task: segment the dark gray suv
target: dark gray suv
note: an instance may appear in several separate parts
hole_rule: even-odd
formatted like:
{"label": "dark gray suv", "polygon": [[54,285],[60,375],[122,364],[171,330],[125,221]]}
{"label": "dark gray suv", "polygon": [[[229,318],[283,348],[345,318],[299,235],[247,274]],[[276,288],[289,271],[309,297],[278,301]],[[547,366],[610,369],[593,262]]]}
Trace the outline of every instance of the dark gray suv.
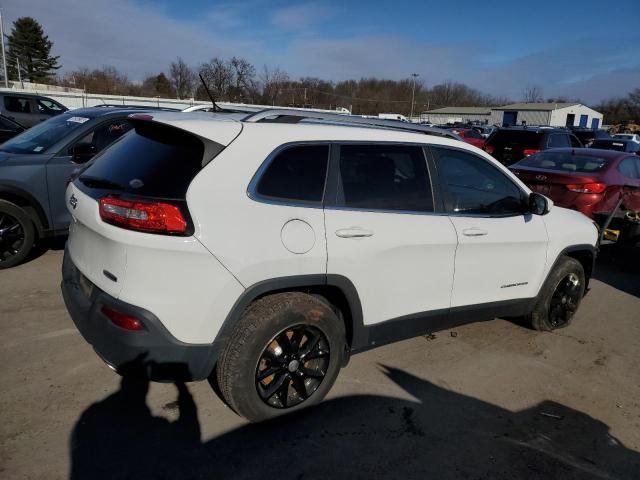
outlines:
{"label": "dark gray suv", "polygon": [[[0,269],[11,267],[19,263],[28,255],[35,243],[42,239],[67,233],[70,219],[64,200],[64,194],[67,182],[72,173],[111,143],[119,138],[132,127],[128,118],[132,113],[132,108],[97,107],[69,111],[45,121],[0,145]],[[145,110],[135,110],[139,114]]]}

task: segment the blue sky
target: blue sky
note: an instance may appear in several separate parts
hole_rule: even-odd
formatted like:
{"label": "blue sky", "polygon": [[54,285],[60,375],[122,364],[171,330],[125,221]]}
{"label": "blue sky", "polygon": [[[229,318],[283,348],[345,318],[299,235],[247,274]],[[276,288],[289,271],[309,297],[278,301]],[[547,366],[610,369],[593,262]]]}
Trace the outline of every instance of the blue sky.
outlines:
{"label": "blue sky", "polygon": [[372,76],[399,79],[415,71],[428,87],[447,79],[462,82],[488,93],[519,99],[525,86],[535,84],[541,86],[546,97],[563,95],[593,103],[605,98],[625,95],[630,89],[640,87],[640,28],[638,2],[629,0],[611,2],[593,1],[445,1],[304,1],[300,2],[256,0],[239,1],[171,0],[2,0],[6,28],[18,16],[30,15],[39,20],[53,41],[65,69],[112,64],[136,80],[163,69],[179,54],[194,66],[214,56],[228,57],[234,55],[245,57],[259,68],[266,64],[284,69],[294,78],[305,75],[335,80]]}

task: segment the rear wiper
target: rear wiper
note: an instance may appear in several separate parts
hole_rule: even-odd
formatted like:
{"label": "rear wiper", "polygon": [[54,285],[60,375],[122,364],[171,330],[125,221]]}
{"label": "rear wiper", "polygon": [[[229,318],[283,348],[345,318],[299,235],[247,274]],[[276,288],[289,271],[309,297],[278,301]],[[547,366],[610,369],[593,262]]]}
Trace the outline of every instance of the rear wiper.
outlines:
{"label": "rear wiper", "polygon": [[80,175],[78,178],[82,183],[88,187],[93,188],[105,188],[119,190],[125,190],[125,187],[117,183],[107,179],[103,178],[86,175]]}

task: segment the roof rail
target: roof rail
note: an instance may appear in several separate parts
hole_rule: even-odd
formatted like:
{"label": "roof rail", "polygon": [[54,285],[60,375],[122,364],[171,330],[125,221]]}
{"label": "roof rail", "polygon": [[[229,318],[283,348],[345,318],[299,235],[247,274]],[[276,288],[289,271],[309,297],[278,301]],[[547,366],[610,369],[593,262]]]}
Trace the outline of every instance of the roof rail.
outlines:
{"label": "roof rail", "polygon": [[298,123],[304,120],[312,120],[330,123],[340,125],[357,125],[365,127],[389,129],[407,131],[432,135],[458,140],[462,140],[459,136],[449,131],[443,129],[405,122],[383,119],[369,118],[340,114],[278,108],[262,110],[244,117],[241,121],[255,123],[261,122],[284,123]]}

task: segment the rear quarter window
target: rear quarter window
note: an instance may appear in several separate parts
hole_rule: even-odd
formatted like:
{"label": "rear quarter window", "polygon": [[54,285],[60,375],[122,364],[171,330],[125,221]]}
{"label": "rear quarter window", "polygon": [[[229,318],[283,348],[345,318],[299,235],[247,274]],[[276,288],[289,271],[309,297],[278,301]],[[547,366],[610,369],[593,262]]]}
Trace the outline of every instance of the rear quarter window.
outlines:
{"label": "rear quarter window", "polygon": [[[202,168],[205,162],[204,156],[205,146],[200,138],[182,130],[153,122],[135,122],[133,130],[126,134],[92,160],[81,174],[80,179],[94,179],[82,181],[86,186],[99,188],[100,184],[110,183],[126,193],[159,198],[176,199],[184,199],[188,188],[193,179]],[[218,154],[223,148],[218,145],[216,150]]]}

